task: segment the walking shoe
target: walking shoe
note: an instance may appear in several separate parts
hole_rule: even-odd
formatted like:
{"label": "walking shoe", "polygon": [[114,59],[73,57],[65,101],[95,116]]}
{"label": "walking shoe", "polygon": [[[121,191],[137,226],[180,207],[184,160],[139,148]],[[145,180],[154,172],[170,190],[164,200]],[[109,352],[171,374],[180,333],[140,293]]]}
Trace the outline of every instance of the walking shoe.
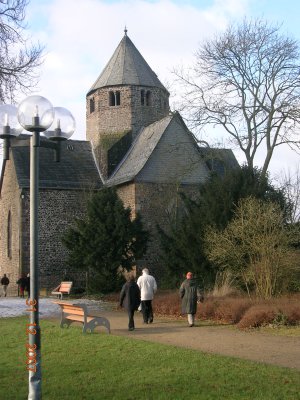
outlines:
{"label": "walking shoe", "polygon": [[127,330],[132,331],[135,329],[132,327]]}
{"label": "walking shoe", "polygon": [[190,324],[189,327],[194,327],[194,324]]}

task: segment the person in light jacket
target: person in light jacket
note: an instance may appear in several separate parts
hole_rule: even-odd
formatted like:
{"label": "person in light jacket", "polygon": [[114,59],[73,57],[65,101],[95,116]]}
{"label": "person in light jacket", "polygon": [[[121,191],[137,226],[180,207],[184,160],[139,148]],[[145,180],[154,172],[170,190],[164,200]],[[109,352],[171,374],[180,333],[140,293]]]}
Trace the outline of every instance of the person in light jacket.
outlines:
{"label": "person in light jacket", "polygon": [[181,309],[183,315],[187,313],[189,327],[194,327],[195,316],[197,309],[197,305],[198,301],[203,302],[204,299],[196,282],[193,278],[193,274],[189,271],[186,275],[186,279],[182,283],[179,290],[181,301],[182,299]]}
{"label": "person in light jacket", "polygon": [[128,325],[128,330],[131,331],[135,329],[134,318],[134,313],[138,308],[140,304],[140,290],[137,284],[134,279],[134,276],[129,275],[127,282],[123,285],[120,295],[120,307],[124,306],[128,313],[129,322]]}
{"label": "person in light jacket", "polygon": [[143,320],[145,324],[152,323],[153,321],[153,314],[152,301],[155,294],[157,290],[157,284],[155,278],[149,274],[148,268],[144,268],[142,271],[142,276],[138,277],[137,284],[139,286],[141,293],[141,306],[142,310]]}

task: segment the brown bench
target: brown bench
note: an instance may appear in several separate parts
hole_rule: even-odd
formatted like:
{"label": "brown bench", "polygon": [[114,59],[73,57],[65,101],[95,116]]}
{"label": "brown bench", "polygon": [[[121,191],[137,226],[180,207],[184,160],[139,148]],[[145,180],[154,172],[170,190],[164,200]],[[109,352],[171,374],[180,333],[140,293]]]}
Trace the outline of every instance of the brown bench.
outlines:
{"label": "brown bench", "polygon": [[67,295],[65,294],[69,295],[73,284],[73,282],[61,282],[61,284],[54,289],[51,293],[52,295],[56,295],[61,299],[62,299],[64,294]]}
{"label": "brown bench", "polygon": [[69,302],[57,301],[52,302],[60,306],[62,312],[61,316],[61,320],[60,327],[63,328],[65,324],[69,327],[71,323],[75,322],[79,322],[83,324],[83,334],[89,329],[91,333],[98,326],[105,326],[109,334],[110,332],[110,322],[104,317],[93,316],[88,314],[88,310],[86,305],[82,304],[73,304]]}

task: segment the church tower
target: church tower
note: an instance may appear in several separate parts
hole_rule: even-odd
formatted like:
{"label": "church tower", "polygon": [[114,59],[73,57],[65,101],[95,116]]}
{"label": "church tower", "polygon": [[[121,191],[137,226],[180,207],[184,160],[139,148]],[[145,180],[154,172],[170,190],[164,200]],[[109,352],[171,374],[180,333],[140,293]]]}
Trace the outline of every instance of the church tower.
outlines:
{"label": "church tower", "polygon": [[124,156],[140,129],[168,115],[169,111],[169,93],[149,66],[127,35],[127,31],[125,28],[125,34],[108,63],[87,94],[86,103],[87,140],[92,142],[95,154],[103,179],[107,180]]}

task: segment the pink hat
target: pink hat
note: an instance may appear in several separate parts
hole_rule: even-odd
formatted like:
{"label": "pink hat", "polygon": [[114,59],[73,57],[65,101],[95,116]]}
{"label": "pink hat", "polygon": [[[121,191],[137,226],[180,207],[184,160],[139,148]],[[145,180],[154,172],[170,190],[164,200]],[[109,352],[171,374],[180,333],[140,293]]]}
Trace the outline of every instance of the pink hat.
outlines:
{"label": "pink hat", "polygon": [[187,280],[188,279],[191,279],[193,276],[192,272],[188,272],[186,275]]}

